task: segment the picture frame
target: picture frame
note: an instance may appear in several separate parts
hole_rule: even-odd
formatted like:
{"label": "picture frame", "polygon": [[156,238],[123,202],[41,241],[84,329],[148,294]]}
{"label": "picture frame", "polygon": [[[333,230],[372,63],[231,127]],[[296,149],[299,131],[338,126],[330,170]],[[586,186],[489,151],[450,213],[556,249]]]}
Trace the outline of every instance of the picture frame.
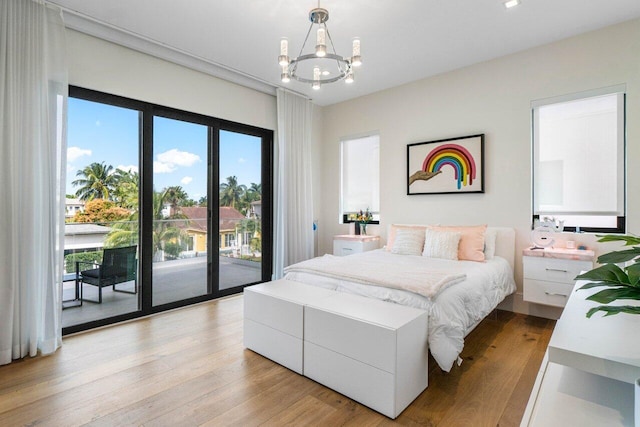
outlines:
{"label": "picture frame", "polygon": [[434,194],[484,193],[484,134],[472,135],[411,144],[407,144],[407,195]]}

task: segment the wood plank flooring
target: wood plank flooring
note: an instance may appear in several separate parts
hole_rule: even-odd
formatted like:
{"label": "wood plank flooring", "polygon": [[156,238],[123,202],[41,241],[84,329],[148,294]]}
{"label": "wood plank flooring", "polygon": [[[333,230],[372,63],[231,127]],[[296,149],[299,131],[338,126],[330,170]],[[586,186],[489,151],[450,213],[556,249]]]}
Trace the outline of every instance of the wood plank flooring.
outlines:
{"label": "wood plank flooring", "polygon": [[237,296],[170,312],[124,324],[65,338],[63,347],[55,355],[22,360],[0,367],[0,426],[40,425],[47,426],[114,426],[133,425],[156,426],[286,425],[359,426],[515,426],[519,424],[554,325],[554,321],[500,311],[486,319],[467,337],[461,366],[445,374],[430,360],[429,387],[395,420],[391,420],[323,386],[290,371],[244,348],[242,344],[242,296]]}

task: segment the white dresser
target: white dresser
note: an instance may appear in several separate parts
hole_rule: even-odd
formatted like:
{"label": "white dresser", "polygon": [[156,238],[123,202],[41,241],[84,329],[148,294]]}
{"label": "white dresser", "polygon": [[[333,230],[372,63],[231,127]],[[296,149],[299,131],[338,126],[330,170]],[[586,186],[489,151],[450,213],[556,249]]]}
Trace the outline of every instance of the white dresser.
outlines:
{"label": "white dresser", "polygon": [[360,296],[320,288],[288,280],[280,280],[244,288],[244,346],[349,397],[391,418],[395,418],[428,386],[428,351],[427,342],[428,316],[426,311]]}
{"label": "white dresser", "polygon": [[333,243],[333,255],[342,256],[378,249],[380,244],[380,237],[371,235],[335,235]]}
{"label": "white dresser", "polygon": [[523,299],[529,302],[559,307],[564,307],[574,287],[575,277],[582,272],[593,268],[594,252],[590,250],[548,249],[524,249],[523,254]]}

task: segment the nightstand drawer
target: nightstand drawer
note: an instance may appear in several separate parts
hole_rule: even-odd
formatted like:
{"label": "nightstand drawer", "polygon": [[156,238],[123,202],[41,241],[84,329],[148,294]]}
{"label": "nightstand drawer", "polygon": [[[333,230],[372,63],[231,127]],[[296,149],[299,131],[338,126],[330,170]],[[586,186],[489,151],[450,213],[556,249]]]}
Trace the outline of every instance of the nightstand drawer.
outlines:
{"label": "nightstand drawer", "polygon": [[523,300],[530,302],[560,307],[564,307],[570,295],[574,288],[574,282],[568,283],[563,283],[537,280],[533,279],[527,279],[524,288]]}
{"label": "nightstand drawer", "polygon": [[593,269],[591,261],[586,261],[537,257],[524,257],[523,262],[524,278],[545,281],[559,282],[573,285],[574,279],[581,271]]}
{"label": "nightstand drawer", "polygon": [[379,236],[367,236],[369,235],[362,236],[341,235],[337,236],[334,236],[333,247],[333,254],[337,256],[343,256],[378,249],[379,245]]}

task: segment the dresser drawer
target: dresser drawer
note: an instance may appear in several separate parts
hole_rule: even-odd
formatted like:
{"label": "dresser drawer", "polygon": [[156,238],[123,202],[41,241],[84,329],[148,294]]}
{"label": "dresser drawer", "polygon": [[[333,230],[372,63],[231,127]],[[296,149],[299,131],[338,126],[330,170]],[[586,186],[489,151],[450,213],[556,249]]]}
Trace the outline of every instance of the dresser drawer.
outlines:
{"label": "dresser drawer", "polygon": [[342,316],[337,314],[313,307],[305,307],[304,320],[304,340],[354,359],[387,372],[394,373],[396,366],[396,331],[386,327],[346,316]]}
{"label": "dresser drawer", "polygon": [[585,261],[565,259],[558,259],[539,257],[523,257],[523,264],[524,278],[545,281],[560,282],[562,283],[573,284],[575,277],[583,271],[592,269],[592,263],[589,261]]}
{"label": "dresser drawer", "polygon": [[244,290],[244,318],[259,323],[287,334],[299,339],[303,339],[303,304],[290,301],[259,292],[254,292],[250,286]]}
{"label": "dresser drawer", "polygon": [[303,374],[303,340],[292,336],[273,328],[264,325],[264,324],[253,321],[245,317],[243,338],[244,346],[290,369],[299,374]]}
{"label": "dresser drawer", "polygon": [[525,279],[523,299],[529,302],[560,307],[564,307],[571,293],[574,289],[574,283],[565,283],[545,281],[530,279]]}
{"label": "dresser drawer", "polygon": [[305,342],[304,351],[304,375],[365,405],[391,418],[395,418],[404,407],[397,404],[396,387],[396,380],[393,374],[376,368],[367,364],[311,343]]}

